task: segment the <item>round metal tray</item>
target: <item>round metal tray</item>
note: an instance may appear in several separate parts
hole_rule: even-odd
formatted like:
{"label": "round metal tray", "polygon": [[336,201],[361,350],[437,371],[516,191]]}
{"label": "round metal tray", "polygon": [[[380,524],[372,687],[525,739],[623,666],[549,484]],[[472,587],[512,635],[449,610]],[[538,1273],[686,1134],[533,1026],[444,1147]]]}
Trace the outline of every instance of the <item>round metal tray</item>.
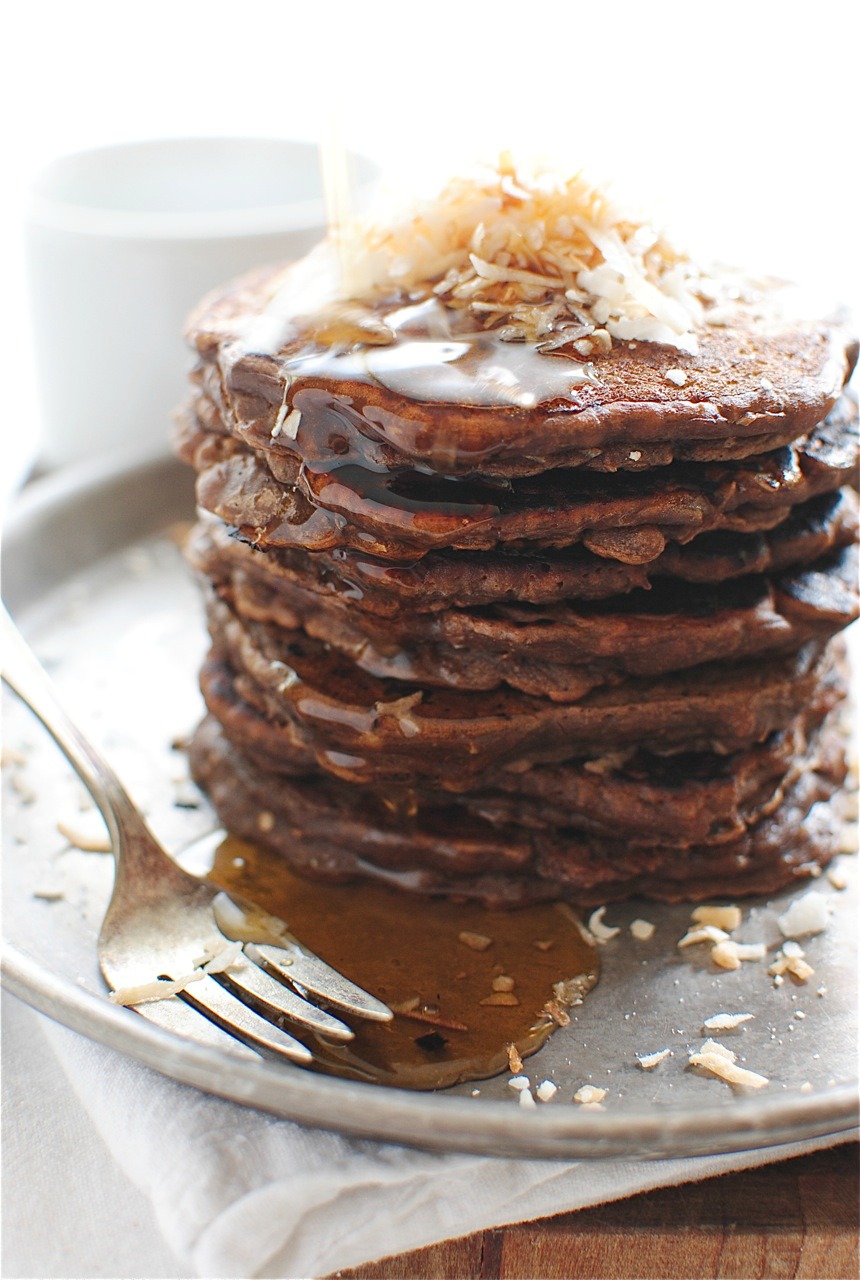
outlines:
{"label": "round metal tray", "polygon": [[[689,909],[639,902],[609,909],[606,920],[622,930],[602,951],[603,974],[595,991],[524,1069],[535,1083],[550,1078],[559,1087],[553,1102],[525,1111],[503,1077],[428,1095],[347,1082],[264,1061],[249,1063],[177,1038],[107,1001],[96,961],[95,940],[113,876],[111,857],[68,848],[55,823],[81,810],[81,787],[35,720],[7,693],[4,708],[8,767],[4,769],[4,983],[11,992],[56,1020],[183,1083],[314,1126],[432,1148],[512,1156],[572,1158],[690,1156],[769,1146],[848,1131],[858,1124],[856,859],[841,860],[850,887],[839,893],[823,876],[816,887],[834,900],[831,928],[804,944],[816,975],[807,985],[774,987],[763,963],[725,974],[676,944],[689,923]],[[190,730],[201,709],[195,673],[206,647],[198,596],[172,536],[176,522],[193,518],[192,474],[170,459],[67,473],[35,484],[19,504],[5,535],[3,585],[7,604],[51,670],[70,711],[106,750],[166,846],[177,851],[215,824],[205,800],[197,810],[177,806],[184,759],[170,744]],[[723,1011],[754,1013],[754,1019],[721,1036],[747,1066],[771,1078],[767,1088],[745,1095],[686,1068],[689,1052],[704,1040],[703,1020]],[[780,945],[776,919],[793,895],[745,903],[740,939]],[[608,1088],[603,1111],[585,1111],[571,1099],[583,1082]],[[634,940],[627,926],[638,915],[657,925],[650,942]],[[635,1055],[669,1047],[673,1054],[649,1072],[639,1066]]]}

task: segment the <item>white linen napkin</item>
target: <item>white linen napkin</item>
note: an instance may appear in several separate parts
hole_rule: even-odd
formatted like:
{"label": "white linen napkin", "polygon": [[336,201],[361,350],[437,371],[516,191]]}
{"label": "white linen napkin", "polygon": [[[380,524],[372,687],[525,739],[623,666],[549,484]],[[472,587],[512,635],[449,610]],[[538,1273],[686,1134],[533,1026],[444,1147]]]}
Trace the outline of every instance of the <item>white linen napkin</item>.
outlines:
{"label": "white linen napkin", "polygon": [[[19,1015],[8,1021],[4,1056],[17,1055],[19,1085],[28,1078],[19,1055],[39,1056],[49,1045],[112,1158],[150,1203],[164,1241],[147,1240],[147,1222],[142,1222],[136,1267],[123,1275],[168,1276],[171,1256],[180,1260],[186,1277],[313,1277],[479,1230],[623,1198],[636,1192],[750,1167],[829,1146],[831,1139],[710,1158],[653,1162],[622,1161],[577,1163],[499,1159],[465,1155],[429,1153],[302,1128],[297,1124],[211,1097],[174,1082],[22,1008]],[[61,1191],[76,1170],[51,1167],[50,1158],[40,1186],[11,1186],[7,1165],[4,1192],[6,1214],[52,1203],[57,1222],[51,1229],[61,1242],[78,1228],[75,1195]],[[42,1086],[38,1134],[47,1145],[63,1118],[53,1114]],[[109,1257],[131,1242],[112,1240],[110,1222],[102,1247]],[[67,1260],[56,1276],[84,1275]],[[128,1233],[130,1226],[121,1213],[115,1231]],[[77,1151],[78,1170],[92,1154]],[[24,1274],[4,1268],[4,1276]]]}

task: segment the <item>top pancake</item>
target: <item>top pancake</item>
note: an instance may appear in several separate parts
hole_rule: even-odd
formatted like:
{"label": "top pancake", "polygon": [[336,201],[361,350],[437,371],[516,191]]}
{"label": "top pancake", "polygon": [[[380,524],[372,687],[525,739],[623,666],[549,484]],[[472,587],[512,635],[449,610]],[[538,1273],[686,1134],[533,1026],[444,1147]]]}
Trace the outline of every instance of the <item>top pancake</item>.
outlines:
{"label": "top pancake", "polygon": [[[727,308],[706,309],[697,356],[654,342],[619,342],[593,362],[594,379],[574,382],[584,365],[573,353],[532,356],[553,393],[533,406],[443,402],[422,398],[421,377],[399,376],[398,390],[383,384],[357,359],[324,356],[290,317],[290,269],[260,269],[207,296],[189,320],[188,338],[200,357],[198,379],[215,402],[229,431],[253,448],[279,449],[311,465],[333,454],[349,453],[356,464],[379,470],[412,467],[446,475],[522,476],[582,464],[598,470],[641,469],[691,457],[729,460],[781,446],[809,432],[834,406],[857,360],[857,345],[844,316],[808,317],[791,288],[770,281]],[[493,349],[496,363],[515,369],[523,344],[498,342]],[[568,369],[572,384],[563,395],[556,392]],[[291,429],[281,429],[291,413]]]}

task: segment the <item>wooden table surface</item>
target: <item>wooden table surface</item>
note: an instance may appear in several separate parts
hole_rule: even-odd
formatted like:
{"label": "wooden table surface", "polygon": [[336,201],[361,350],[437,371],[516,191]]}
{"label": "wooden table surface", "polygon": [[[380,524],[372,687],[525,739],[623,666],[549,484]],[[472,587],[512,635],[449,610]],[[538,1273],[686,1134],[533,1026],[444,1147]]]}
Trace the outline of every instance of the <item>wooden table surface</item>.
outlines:
{"label": "wooden table surface", "polygon": [[825,1152],[675,1188],[649,1192],[618,1203],[480,1233],[335,1274],[343,1280],[617,1280],[686,1280],[691,1277],[820,1280],[856,1280],[860,1274],[858,1255],[858,1205],[860,1201],[860,1148],[854,1142]]}

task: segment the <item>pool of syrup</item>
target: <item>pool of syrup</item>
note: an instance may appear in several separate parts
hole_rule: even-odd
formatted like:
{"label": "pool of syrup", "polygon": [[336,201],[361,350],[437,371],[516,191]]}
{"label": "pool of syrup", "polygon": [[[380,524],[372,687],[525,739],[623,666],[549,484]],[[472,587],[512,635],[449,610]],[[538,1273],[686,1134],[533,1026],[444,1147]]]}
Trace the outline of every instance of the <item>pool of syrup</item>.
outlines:
{"label": "pool of syrup", "polygon": [[234,891],[267,913],[281,918],[302,943],[339,971],[389,1005],[396,1013],[390,1024],[347,1018],[356,1036],[350,1043],[337,1044],[289,1027],[315,1054],[311,1070],[409,1089],[430,1090],[494,1076],[537,1051],[598,980],[598,952],[567,904],[545,904],[509,911],[490,911],[474,904],[415,896],[377,883],[329,884],[293,876],[274,853],[229,836],[218,848],[208,877],[229,893]]}

